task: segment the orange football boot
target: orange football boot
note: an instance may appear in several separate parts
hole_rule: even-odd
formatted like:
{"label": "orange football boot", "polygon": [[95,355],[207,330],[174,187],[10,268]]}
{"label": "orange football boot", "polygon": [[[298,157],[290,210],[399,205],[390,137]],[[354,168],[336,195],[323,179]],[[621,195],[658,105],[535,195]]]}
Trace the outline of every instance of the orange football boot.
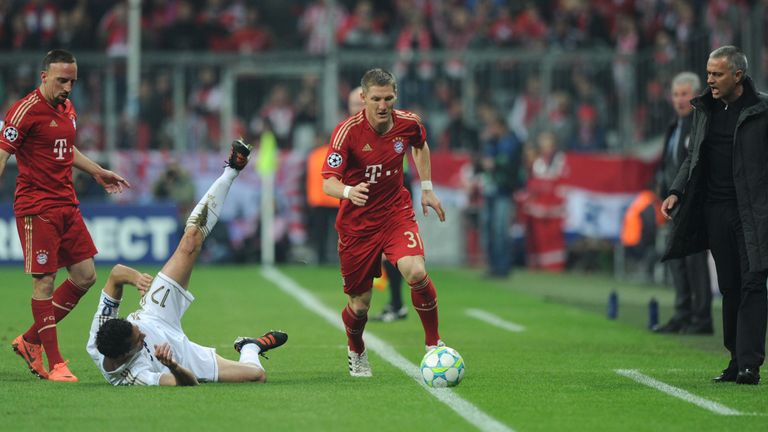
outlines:
{"label": "orange football boot", "polygon": [[48,374],[48,379],[52,381],[67,382],[77,382],[78,378],[70,371],[67,365],[68,361],[63,362],[55,364],[52,370]]}
{"label": "orange football boot", "polygon": [[28,342],[24,340],[23,335],[19,335],[12,343],[12,347],[15,353],[21,357],[26,363],[31,373],[42,379],[47,379],[48,375],[43,362],[43,349],[42,345],[34,344]]}

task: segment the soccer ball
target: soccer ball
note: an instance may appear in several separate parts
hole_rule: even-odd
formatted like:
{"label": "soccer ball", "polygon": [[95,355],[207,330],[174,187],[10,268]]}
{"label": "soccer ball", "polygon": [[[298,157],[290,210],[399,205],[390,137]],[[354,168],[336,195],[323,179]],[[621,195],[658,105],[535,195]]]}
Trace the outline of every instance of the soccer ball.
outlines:
{"label": "soccer ball", "polygon": [[421,362],[420,367],[422,376],[424,381],[428,386],[436,388],[453,387],[458,385],[464,376],[465,370],[464,360],[457,351],[449,347],[442,346],[433,349],[426,353]]}

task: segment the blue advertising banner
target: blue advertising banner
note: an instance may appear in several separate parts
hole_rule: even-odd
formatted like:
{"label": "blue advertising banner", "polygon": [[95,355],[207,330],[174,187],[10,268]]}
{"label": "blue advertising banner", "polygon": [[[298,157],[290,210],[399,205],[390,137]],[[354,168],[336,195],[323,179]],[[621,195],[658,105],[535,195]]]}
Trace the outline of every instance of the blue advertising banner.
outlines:
{"label": "blue advertising banner", "polygon": [[[126,264],[164,264],[179,242],[179,234],[176,205],[171,204],[133,205],[101,204],[84,204],[80,207],[89,231],[98,250],[95,260],[97,264],[112,264],[120,262]],[[17,231],[15,218],[11,204],[0,205],[0,265],[23,264],[23,255]]]}

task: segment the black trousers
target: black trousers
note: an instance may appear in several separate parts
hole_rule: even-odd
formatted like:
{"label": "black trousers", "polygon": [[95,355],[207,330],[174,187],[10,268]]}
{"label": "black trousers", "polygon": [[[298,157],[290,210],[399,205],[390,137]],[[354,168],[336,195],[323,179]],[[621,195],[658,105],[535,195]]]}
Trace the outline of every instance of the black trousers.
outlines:
{"label": "black trousers", "polygon": [[768,271],[750,272],[742,226],[735,202],[707,204],[705,214],[710,248],[716,264],[720,292],[723,296],[722,304],[724,344],[731,354],[730,368],[754,368],[762,365],[765,355],[766,326],[768,313],[768,300],[766,286]]}
{"label": "black trousers", "polygon": [[334,227],[338,209],[334,207],[310,207],[308,224],[309,226],[309,237],[316,250],[318,264],[325,264],[338,262],[338,255],[336,254],[338,238]]}
{"label": "black trousers", "polygon": [[706,250],[683,258],[669,260],[668,264],[676,294],[674,307],[675,311],[674,315],[670,321],[686,326],[699,328],[712,327],[712,321],[711,311],[712,297],[709,270]]}

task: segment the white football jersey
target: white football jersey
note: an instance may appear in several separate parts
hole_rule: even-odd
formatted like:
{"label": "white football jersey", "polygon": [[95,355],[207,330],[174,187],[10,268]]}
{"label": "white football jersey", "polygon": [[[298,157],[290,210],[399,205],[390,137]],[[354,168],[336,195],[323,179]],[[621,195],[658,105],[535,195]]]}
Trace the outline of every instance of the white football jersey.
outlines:
{"label": "white football jersey", "polygon": [[164,373],[170,373],[169,369],[160,363],[153,355],[154,349],[150,350],[150,333],[154,334],[156,332],[147,332],[143,323],[136,322],[129,317],[128,320],[139,327],[146,335],[144,348],[134,355],[129,361],[112,371],[104,370],[104,356],[98,350],[96,346],[96,334],[101,325],[111,319],[117,318],[120,302],[113,299],[102,291],[97,310],[92,322],[87,348],[88,352],[107,381],[114,385],[159,385],[160,376]]}
{"label": "white football jersey", "polygon": [[98,306],[91,327],[87,350],[107,381],[114,385],[159,385],[160,376],[165,373],[171,374],[170,370],[154,357],[154,345],[170,344],[173,357],[178,364],[190,370],[200,382],[214,382],[218,380],[218,362],[215,348],[202,346],[189,340],[181,326],[181,317],[194,300],[194,296],[160,271],[155,278],[148,292],[140,301],[140,308],[129,315],[126,320],[137,326],[144,335],[144,347],[126,363],[113,371],[105,371],[104,366],[104,356],[98,351],[95,341],[98,330],[103,323],[111,319],[117,318],[120,302],[110,297],[102,291]]}

